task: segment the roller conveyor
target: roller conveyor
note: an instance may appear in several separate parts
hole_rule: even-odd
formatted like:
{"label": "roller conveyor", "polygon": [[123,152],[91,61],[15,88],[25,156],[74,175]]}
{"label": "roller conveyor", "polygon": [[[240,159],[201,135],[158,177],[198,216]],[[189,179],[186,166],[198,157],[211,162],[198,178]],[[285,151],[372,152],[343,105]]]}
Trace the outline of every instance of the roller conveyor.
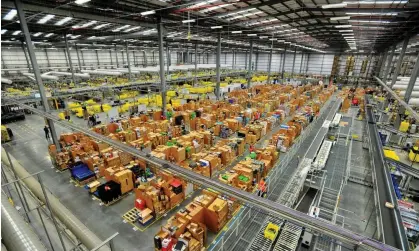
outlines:
{"label": "roller conveyor", "polygon": [[276,225],[281,227],[283,223],[283,220],[271,217],[269,217],[262,225],[262,227],[258,232],[252,244],[249,249],[249,250],[254,251],[266,250],[270,250],[272,246],[273,242],[271,239],[265,238],[264,233],[266,228],[269,223],[270,222]]}
{"label": "roller conveyor", "polygon": [[291,223],[286,223],[284,226],[282,231],[273,249],[273,251],[295,251],[298,245],[299,241],[302,231],[302,227],[295,225]]}
{"label": "roller conveyor", "polygon": [[313,164],[314,168],[318,170],[320,170],[324,168],[325,166],[330,153],[331,148],[333,143],[332,142],[328,140],[324,140],[324,141],[318,153],[315,161]]}

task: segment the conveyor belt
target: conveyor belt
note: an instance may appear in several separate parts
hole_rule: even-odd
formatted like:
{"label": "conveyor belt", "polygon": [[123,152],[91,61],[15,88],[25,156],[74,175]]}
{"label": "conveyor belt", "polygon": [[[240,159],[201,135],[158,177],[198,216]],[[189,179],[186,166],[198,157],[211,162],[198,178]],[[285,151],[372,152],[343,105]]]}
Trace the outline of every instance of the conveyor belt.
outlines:
{"label": "conveyor belt", "polygon": [[273,243],[274,242],[270,239],[265,238],[264,233],[265,230],[267,226],[270,222],[276,225],[281,227],[283,223],[282,219],[272,218],[270,216],[270,219],[265,221],[261,228],[249,249],[251,251],[270,250],[271,247]]}
{"label": "conveyor belt", "polygon": [[318,133],[312,144],[312,147],[309,148],[305,156],[305,158],[313,159],[315,158],[318,151],[324,138],[328,132],[329,130],[329,126],[334,117],[336,113],[339,109],[341,105],[342,101],[339,97],[335,102],[333,106],[327,116],[326,119],[323,124]]}
{"label": "conveyor belt", "polygon": [[368,96],[366,99],[366,116],[368,123],[367,128],[370,139],[370,146],[369,150],[372,158],[372,165],[375,175],[373,178],[378,194],[378,209],[381,215],[381,222],[380,222],[383,233],[384,243],[403,250],[408,250],[408,244],[406,235],[403,227],[400,213],[397,207],[393,209],[385,207],[385,203],[388,202],[392,203],[393,205],[397,205],[397,201],[394,189],[388,169],[387,164],[384,160],[383,151],[376,124],[375,123],[375,119],[372,108],[368,103]]}
{"label": "conveyor belt", "polygon": [[390,158],[386,158],[384,159],[388,162],[387,163],[396,165],[402,172],[412,176],[416,178],[419,178],[419,169],[415,168],[404,163]]}
{"label": "conveyor belt", "polygon": [[289,223],[286,223],[273,249],[273,251],[295,251],[298,245],[299,241],[302,231],[302,227]]}
{"label": "conveyor belt", "polygon": [[221,193],[234,198],[246,205],[258,208],[276,217],[310,228],[314,231],[325,234],[333,238],[346,243],[375,250],[394,250],[394,248],[383,244],[375,240],[327,222],[315,219],[309,216],[275,202],[270,201],[220,182],[214,180],[164,160],[151,156],[132,147],[81,127],[61,120],[55,116],[46,112],[34,108],[16,101],[16,104],[37,114],[65,127],[79,131],[97,140],[104,142],[136,157],[144,160],[150,164],[155,166],[160,169],[166,169],[178,174],[181,177],[188,181],[206,188],[209,187]]}

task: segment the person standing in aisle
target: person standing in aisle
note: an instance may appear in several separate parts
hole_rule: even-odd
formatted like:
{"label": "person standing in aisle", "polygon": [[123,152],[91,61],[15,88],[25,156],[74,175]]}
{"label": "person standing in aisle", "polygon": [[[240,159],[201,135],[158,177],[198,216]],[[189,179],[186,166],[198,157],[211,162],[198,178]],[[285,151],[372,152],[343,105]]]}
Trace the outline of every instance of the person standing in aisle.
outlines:
{"label": "person standing in aisle", "polygon": [[46,139],[48,140],[50,138],[49,133],[49,129],[47,125],[45,125],[44,130]]}

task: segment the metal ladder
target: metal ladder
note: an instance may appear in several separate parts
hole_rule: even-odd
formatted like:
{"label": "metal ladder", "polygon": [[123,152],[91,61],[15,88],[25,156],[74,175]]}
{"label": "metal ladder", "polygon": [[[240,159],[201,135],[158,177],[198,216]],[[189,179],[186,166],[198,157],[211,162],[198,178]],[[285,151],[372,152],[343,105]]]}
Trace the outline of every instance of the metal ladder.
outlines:
{"label": "metal ladder", "polygon": [[263,227],[259,229],[259,230],[249,249],[250,251],[269,250],[270,250],[273,244],[273,241],[264,237],[264,232],[266,228],[269,223],[270,222],[276,225],[280,226],[280,230],[283,223],[283,220],[271,217],[267,217],[269,218],[262,224]]}
{"label": "metal ladder", "polygon": [[295,251],[297,248],[302,231],[302,227],[295,225],[291,223],[286,223],[273,249],[273,251]]}

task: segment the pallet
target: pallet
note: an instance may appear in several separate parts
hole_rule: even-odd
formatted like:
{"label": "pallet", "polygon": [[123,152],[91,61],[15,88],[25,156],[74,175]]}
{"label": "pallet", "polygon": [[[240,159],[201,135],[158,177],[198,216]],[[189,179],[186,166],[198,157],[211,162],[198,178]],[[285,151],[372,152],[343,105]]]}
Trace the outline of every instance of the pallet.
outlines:
{"label": "pallet", "polygon": [[137,213],[138,213],[138,209],[136,208],[134,208],[130,210],[122,216],[127,222],[131,222],[132,223],[137,222],[138,218]]}
{"label": "pallet", "polygon": [[72,177],[70,179],[74,182],[76,186],[80,187],[84,187],[87,184],[95,180],[96,180],[96,176],[94,176],[90,178],[82,181],[81,182],[77,180]]}

